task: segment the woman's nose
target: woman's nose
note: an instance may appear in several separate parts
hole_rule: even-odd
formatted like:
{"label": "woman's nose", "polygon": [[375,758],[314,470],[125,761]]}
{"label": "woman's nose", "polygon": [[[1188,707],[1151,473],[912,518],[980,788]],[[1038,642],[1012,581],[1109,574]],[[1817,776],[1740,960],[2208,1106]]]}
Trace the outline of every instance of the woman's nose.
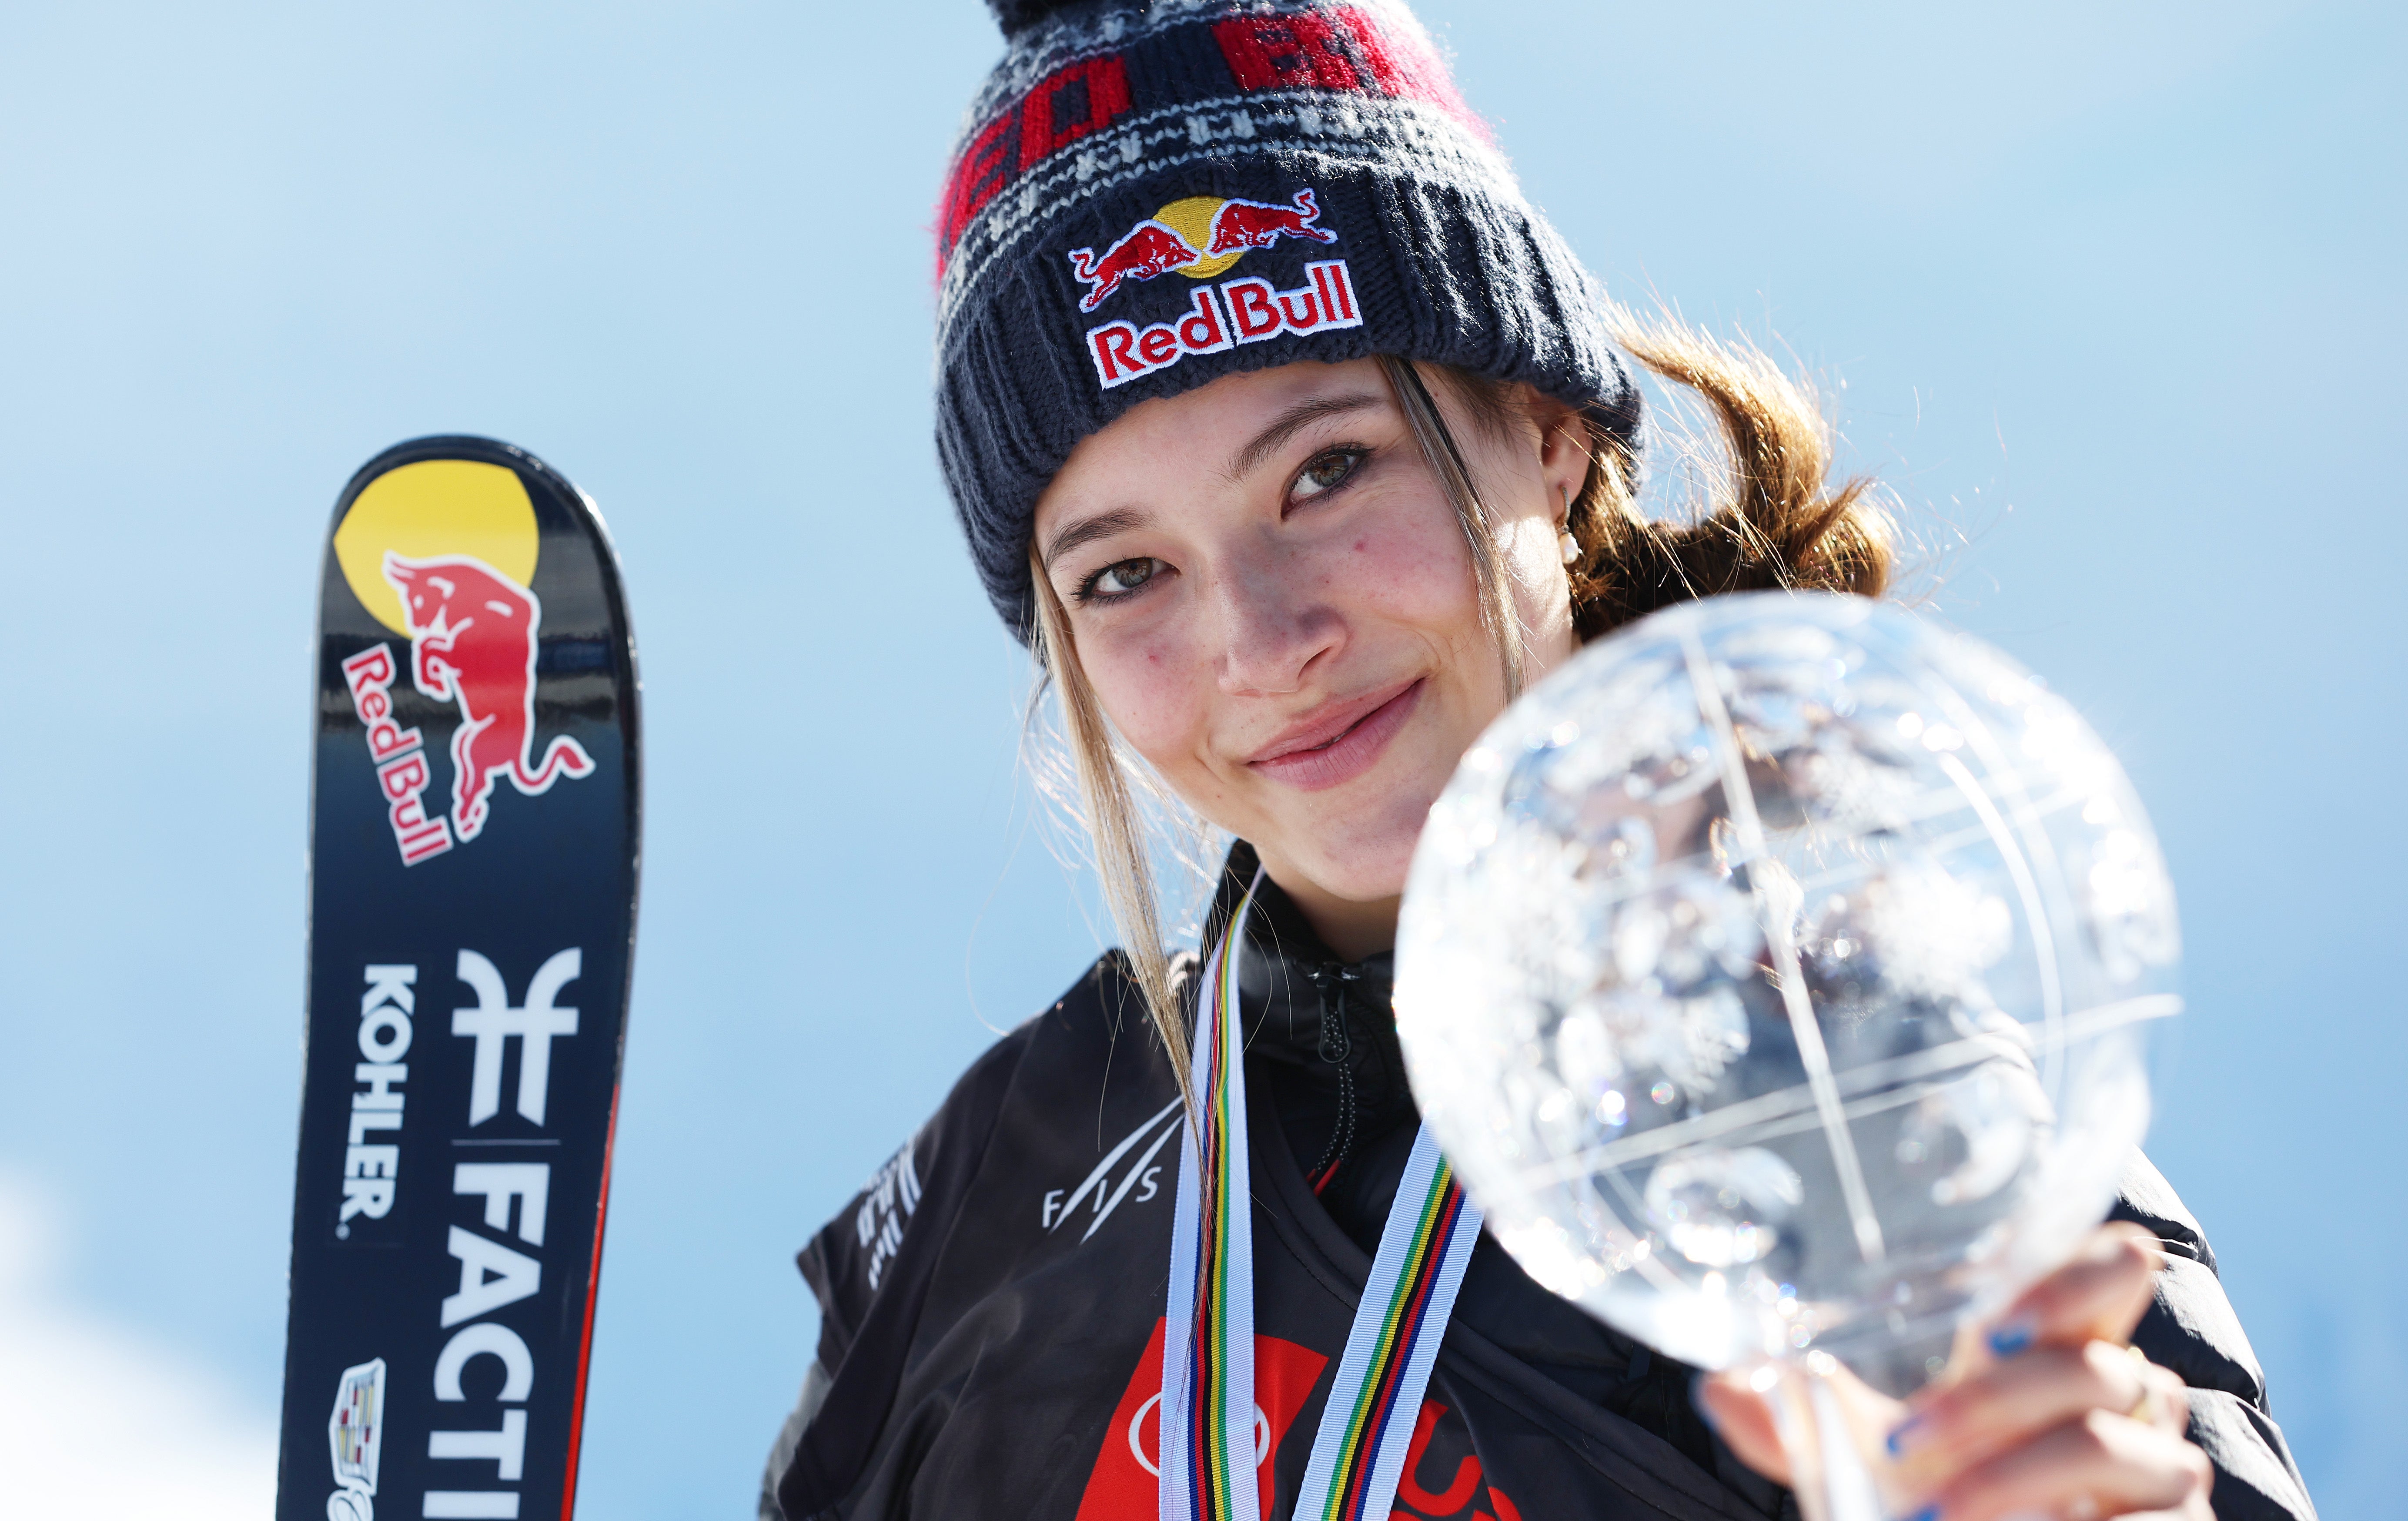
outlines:
{"label": "woman's nose", "polygon": [[1215,585],[1220,644],[1219,681],[1224,691],[1235,696],[1284,695],[1303,689],[1318,673],[1315,667],[1342,648],[1346,631],[1343,618],[1326,595],[1326,581],[1290,556],[1269,552],[1228,564]]}

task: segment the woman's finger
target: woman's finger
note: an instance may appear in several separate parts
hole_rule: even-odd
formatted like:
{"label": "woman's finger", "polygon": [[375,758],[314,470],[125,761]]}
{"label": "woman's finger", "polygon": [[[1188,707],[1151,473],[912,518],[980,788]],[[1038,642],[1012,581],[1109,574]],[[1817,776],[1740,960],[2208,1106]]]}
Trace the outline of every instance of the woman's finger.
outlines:
{"label": "woman's finger", "polygon": [[1913,1473],[1950,1473],[1985,1461],[2038,1434],[2096,1409],[2131,1414],[2153,1409],[2163,1396],[2148,1376],[2154,1370],[2115,1343],[2093,1340],[2075,1347],[2038,1346],[1938,1391],[1887,1435],[1888,1451]]}
{"label": "woman's finger", "polygon": [[2071,1260],[2026,1291],[1995,1324],[1985,1339],[1991,1354],[2009,1358],[2037,1343],[2078,1346],[2092,1340],[2125,1342],[2152,1301],[2156,1274],[2167,1259],[2156,1238],[2138,1226],[2116,1222],[2096,1231]]}
{"label": "woman's finger", "polygon": [[2126,1413],[2132,1418],[2178,1437],[2187,1437],[2191,1414],[2188,1385],[2179,1374],[2150,1362],[2134,1348],[2126,1349],[2143,1371],[2145,1388],[2143,1402]]}
{"label": "woman's finger", "polygon": [[2147,1380],[2155,1395],[2154,1407],[2146,1412],[2134,1412],[2136,1417],[2145,1418],[2158,1428],[2179,1437],[2186,1437],[2190,1423],[2189,1387],[2182,1376],[2168,1369],[2146,1362],[2143,1358]]}
{"label": "woman's finger", "polygon": [[2029,1515],[2101,1518],[2200,1509],[2214,1473],[2205,1453],[2171,1431],[2096,1409],[1963,1472],[1941,1491],[1914,1521],[1997,1521]]}
{"label": "woman's finger", "polygon": [[1726,1371],[1700,1375],[1694,1391],[1700,1412],[1737,1457],[1756,1471],[1784,1485],[1792,1482],[1787,1454],[1782,1444],[1772,1407],[1763,1394],[1751,1386],[1746,1372]]}

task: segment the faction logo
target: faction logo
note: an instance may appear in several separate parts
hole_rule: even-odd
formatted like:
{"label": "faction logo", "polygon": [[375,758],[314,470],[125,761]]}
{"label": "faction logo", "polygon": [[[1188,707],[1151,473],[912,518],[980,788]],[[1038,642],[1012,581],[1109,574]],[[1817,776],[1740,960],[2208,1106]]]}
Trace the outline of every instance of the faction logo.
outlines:
{"label": "faction logo", "polygon": [[534,703],[541,605],[529,588],[541,541],[531,501],[517,473],[502,466],[463,460],[431,460],[399,466],[372,481],[357,497],[333,538],[337,557],[351,591],[376,621],[410,640],[406,670],[419,694],[458,709],[461,721],[451,740],[452,802],[448,814],[427,812],[421,796],[435,779],[417,728],[400,729],[389,692],[405,667],[389,644],[372,645],[343,663],[345,681],[366,738],[402,860],[411,866],[477,838],[486,825],[497,782],[507,778],[522,795],[541,795],[559,778],[590,775],[594,762],[573,738],[554,737],[536,758]]}
{"label": "faction logo", "polygon": [[[1240,279],[1197,290],[1182,317],[1142,327],[1125,320],[1090,329],[1085,338],[1102,387],[1107,390],[1168,367],[1189,355],[1212,352],[1282,335],[1362,325],[1346,264],[1341,259],[1306,264],[1306,286],[1280,292],[1266,279]],[[1091,248],[1069,251],[1070,272],[1086,289],[1079,303],[1082,312],[1094,312],[1125,285],[1174,272],[1199,282],[1223,273],[1250,251],[1270,248],[1285,237],[1326,246],[1339,240],[1337,232],[1320,225],[1316,192],[1306,186],[1285,204],[1198,195],[1173,201],[1136,225],[1098,254]]]}

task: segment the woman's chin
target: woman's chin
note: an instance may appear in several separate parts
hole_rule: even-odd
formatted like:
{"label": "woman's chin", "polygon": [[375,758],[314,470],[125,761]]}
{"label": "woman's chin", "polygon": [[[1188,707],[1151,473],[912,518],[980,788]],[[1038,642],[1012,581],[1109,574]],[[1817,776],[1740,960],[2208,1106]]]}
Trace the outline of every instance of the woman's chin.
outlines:
{"label": "woman's chin", "polygon": [[1316,795],[1270,796],[1247,836],[1285,888],[1360,905],[1385,904],[1401,896],[1423,825],[1449,774],[1419,765],[1384,766],[1345,786]]}
{"label": "woman's chin", "polygon": [[1293,858],[1294,868],[1307,878],[1311,888],[1328,897],[1357,904],[1378,904],[1398,898],[1403,891],[1419,829],[1419,816],[1410,829],[1383,829],[1349,839],[1344,834],[1302,837],[1309,848]]}

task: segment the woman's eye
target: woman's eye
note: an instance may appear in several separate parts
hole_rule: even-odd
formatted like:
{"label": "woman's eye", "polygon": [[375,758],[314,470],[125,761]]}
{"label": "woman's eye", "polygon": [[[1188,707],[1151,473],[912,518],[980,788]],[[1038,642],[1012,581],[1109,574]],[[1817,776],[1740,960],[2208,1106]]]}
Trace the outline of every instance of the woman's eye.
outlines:
{"label": "woman's eye", "polygon": [[1153,579],[1162,567],[1161,562],[1150,557],[1140,557],[1115,563],[1106,567],[1088,579],[1082,589],[1083,600],[1125,596],[1141,588]]}
{"label": "woman's eye", "polygon": [[1356,468],[1364,457],[1365,451],[1348,448],[1331,450],[1314,458],[1304,466],[1291,490],[1291,500],[1306,499],[1324,494],[1341,484]]}

